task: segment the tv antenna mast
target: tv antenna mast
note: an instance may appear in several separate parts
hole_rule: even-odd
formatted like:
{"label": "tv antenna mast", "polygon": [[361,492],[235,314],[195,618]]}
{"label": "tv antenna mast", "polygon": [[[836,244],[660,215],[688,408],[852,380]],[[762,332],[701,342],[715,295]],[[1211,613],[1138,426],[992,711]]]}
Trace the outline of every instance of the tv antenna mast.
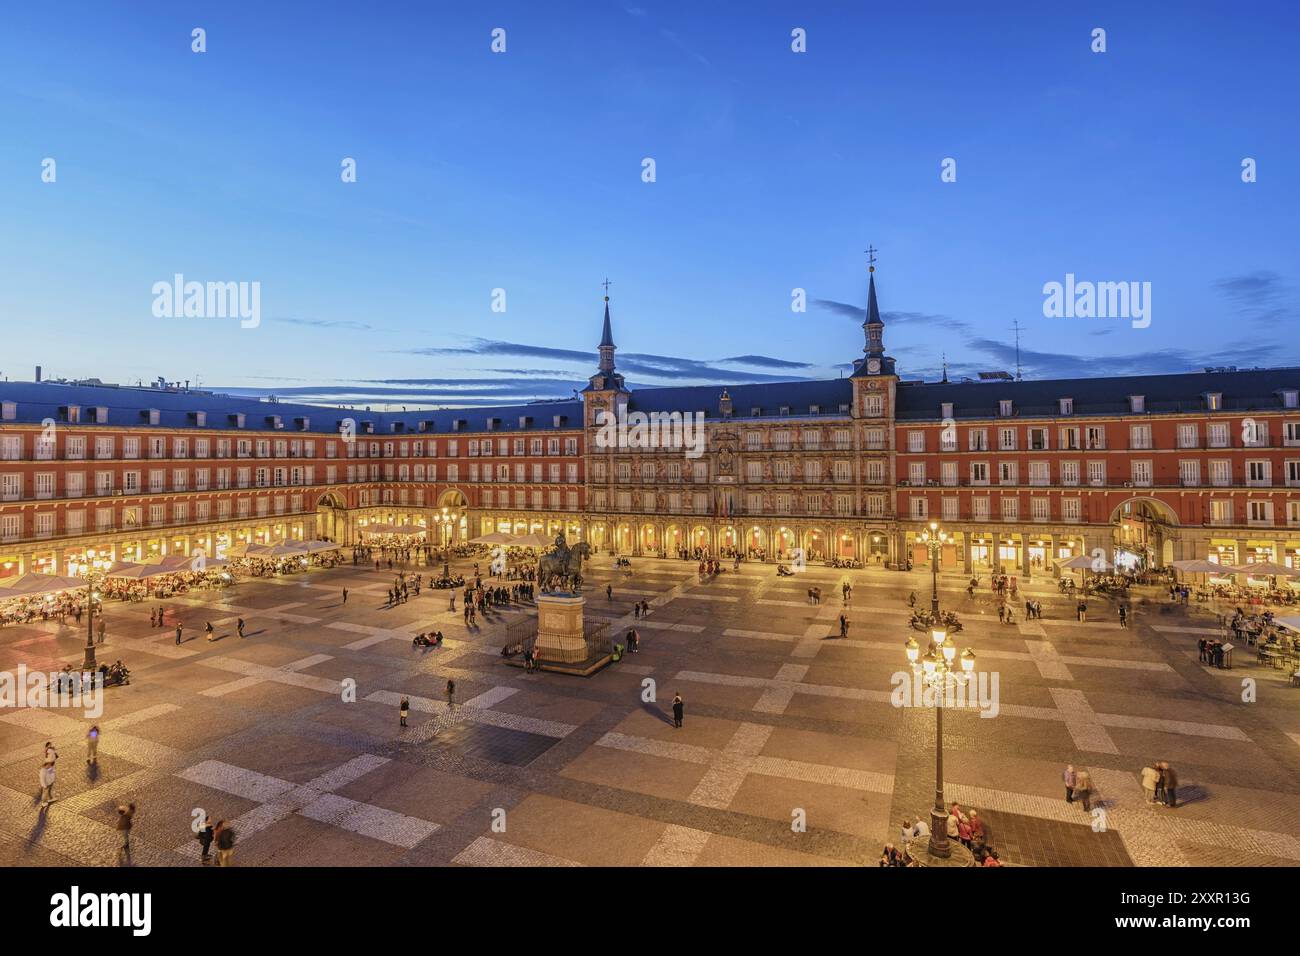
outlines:
{"label": "tv antenna mast", "polygon": [[1021,328],[1017,319],[1013,324],[1015,335],[1016,369],[1016,381],[1022,381],[1022,369],[1020,353],[1020,336]]}

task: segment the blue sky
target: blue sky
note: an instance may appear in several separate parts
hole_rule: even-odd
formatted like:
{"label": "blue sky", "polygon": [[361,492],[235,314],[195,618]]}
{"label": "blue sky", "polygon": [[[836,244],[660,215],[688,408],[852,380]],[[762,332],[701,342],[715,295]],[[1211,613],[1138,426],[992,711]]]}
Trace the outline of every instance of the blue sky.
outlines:
{"label": "blue sky", "polygon": [[[1297,365],[1299,76],[1290,47],[1300,20],[1293,4],[934,4],[748,3],[109,3],[12,5],[0,41],[0,375],[27,380],[38,363],[52,376],[201,381],[204,387],[391,407],[569,395],[594,368],[604,277],[609,277],[620,366],[634,385],[829,377],[861,354],[866,245],[880,249],[877,276],[887,346],[904,377],[936,378],[945,352],[953,375],[1014,368],[1012,322],[1019,322],[1026,376],[1183,371],[1209,364]],[[1042,285],[1070,273],[1082,280],[1151,282],[1151,325],[1139,330],[1123,319],[1044,318]],[[178,273],[194,280],[260,282],[261,325],[246,329],[233,319],[155,318],[151,286]],[[340,182],[342,158],[357,159],[358,182]],[[207,30],[207,53],[190,52],[192,28]],[[1242,158],[1258,161],[1258,182],[1241,182]],[[793,28],[807,30],[807,53],[790,51]],[[1090,51],[1092,28],[1106,29],[1106,53]],[[808,311],[791,312],[793,288],[807,290]],[[940,182],[940,163],[957,160],[957,182]],[[490,32],[506,29],[506,53],[492,54]],[[57,182],[40,181],[44,158],[56,159]],[[643,158],[655,159],[657,182],[642,182]],[[506,312],[491,311],[496,288],[506,290]]]}

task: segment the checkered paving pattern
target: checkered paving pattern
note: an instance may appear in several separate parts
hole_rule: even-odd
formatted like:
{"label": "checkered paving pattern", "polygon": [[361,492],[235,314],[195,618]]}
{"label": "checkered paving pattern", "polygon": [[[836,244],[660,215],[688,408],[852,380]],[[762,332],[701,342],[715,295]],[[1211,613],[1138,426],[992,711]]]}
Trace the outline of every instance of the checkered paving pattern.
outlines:
{"label": "checkered paving pattern", "polygon": [[[928,594],[926,575],[811,567],[795,579],[777,578],[772,566],[751,564],[702,582],[689,562],[636,559],[631,579],[596,561],[589,571],[588,616],[641,634],[641,650],[589,679],[526,673],[499,658],[508,623],[536,611],[528,606],[490,611],[470,628],[437,589],[388,609],[376,598],[392,583],[388,572],[347,567],[170,600],[165,627],[149,627],[150,605],[109,605],[103,659],[123,658],[133,669],[132,685],[105,690],[101,716],[67,708],[0,709],[0,865],[200,865],[192,823],[197,810],[234,824],[237,865],[444,865],[507,866],[872,865],[905,817],[927,817],[934,798],[934,713],[922,707],[896,707],[911,593]],[[1046,580],[1028,585],[1044,606],[1044,619],[1001,625],[986,592],[971,600],[953,580],[940,593],[966,624],[956,642],[976,650],[978,671],[997,679],[994,707],[945,709],[945,797],[977,811],[1003,861],[1028,866],[1293,866],[1300,862],[1300,695],[1276,673],[1241,660],[1234,671],[1210,671],[1196,662],[1195,637],[1213,623],[1207,611],[1167,607],[1155,592],[1134,602],[1133,628],[1122,630],[1103,599],[1082,625]],[[81,631],[52,622],[0,629],[0,671],[80,663]],[[1166,759],[1180,772],[1177,808],[1152,805],[1140,787],[1141,768]],[[37,806],[37,773],[47,739],[59,753],[53,806]],[[1090,771],[1092,811],[1066,800],[1060,775],[1066,764]],[[114,807],[129,800],[139,806],[130,860],[119,856]],[[92,722],[103,729],[96,765],[85,763],[85,732]],[[438,649],[412,648],[412,635],[438,628],[447,639]],[[670,701],[679,692],[686,702],[685,726],[674,727]],[[1256,700],[1242,702],[1241,679],[1255,680]],[[411,704],[406,727],[396,713],[403,698]],[[642,598],[652,607],[645,619],[631,613]]]}

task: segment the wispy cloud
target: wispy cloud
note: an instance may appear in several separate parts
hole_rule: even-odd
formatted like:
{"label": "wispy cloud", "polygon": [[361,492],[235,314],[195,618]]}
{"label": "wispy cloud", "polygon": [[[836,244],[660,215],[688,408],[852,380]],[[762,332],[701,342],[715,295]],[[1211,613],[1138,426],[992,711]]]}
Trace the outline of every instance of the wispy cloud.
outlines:
{"label": "wispy cloud", "polygon": [[760,367],[797,369],[813,367],[811,363],[786,360],[762,355],[743,355],[718,359],[719,362],[746,365]]}
{"label": "wispy cloud", "polygon": [[[887,327],[923,325],[930,329],[941,328],[961,332],[971,331],[972,327],[968,322],[942,314],[907,311],[882,311],[881,318]],[[860,323],[864,321],[866,313],[864,305],[847,303],[826,299],[813,299],[814,305],[825,310]]]}
{"label": "wispy cloud", "polygon": [[1285,288],[1280,275],[1272,270],[1261,270],[1252,273],[1227,277],[1215,281],[1214,286],[1220,292],[1235,300],[1246,304],[1259,305],[1273,302],[1283,294]]}

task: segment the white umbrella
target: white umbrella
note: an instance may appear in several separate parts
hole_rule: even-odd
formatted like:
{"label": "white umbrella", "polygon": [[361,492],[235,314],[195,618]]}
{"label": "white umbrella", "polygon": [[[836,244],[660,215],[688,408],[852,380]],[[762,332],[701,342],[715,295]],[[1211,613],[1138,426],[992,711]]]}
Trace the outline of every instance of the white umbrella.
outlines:
{"label": "white umbrella", "polygon": [[487,544],[491,545],[498,544],[504,545],[513,543],[515,539],[513,535],[499,532],[492,532],[473,539],[468,543],[475,544]]}
{"label": "white umbrella", "polygon": [[1227,573],[1229,569],[1217,563],[1201,559],[1185,559],[1171,562],[1172,566],[1185,573],[1202,574],[1220,574]]}
{"label": "white umbrella", "polygon": [[342,549],[342,545],[336,542],[317,539],[302,542],[308,554],[323,553]]}
{"label": "white umbrella", "polygon": [[88,583],[83,579],[35,572],[30,572],[7,584],[6,590],[13,592],[8,597],[30,596],[82,588]]}
{"label": "white umbrella", "polygon": [[510,544],[515,547],[530,548],[543,548],[551,546],[554,542],[553,538],[547,535],[539,533],[533,533],[515,538]]}
{"label": "white umbrella", "polygon": [[1274,619],[1274,623],[1296,632],[1300,634],[1300,616],[1288,616]]}
{"label": "white umbrella", "polygon": [[1062,569],[1079,570],[1109,571],[1113,569],[1113,565],[1103,556],[1080,555],[1059,564]]}
{"label": "white umbrella", "polygon": [[1254,576],[1295,576],[1300,575],[1296,570],[1275,563],[1271,561],[1265,561],[1232,566],[1226,569],[1233,573],[1239,573]]}

